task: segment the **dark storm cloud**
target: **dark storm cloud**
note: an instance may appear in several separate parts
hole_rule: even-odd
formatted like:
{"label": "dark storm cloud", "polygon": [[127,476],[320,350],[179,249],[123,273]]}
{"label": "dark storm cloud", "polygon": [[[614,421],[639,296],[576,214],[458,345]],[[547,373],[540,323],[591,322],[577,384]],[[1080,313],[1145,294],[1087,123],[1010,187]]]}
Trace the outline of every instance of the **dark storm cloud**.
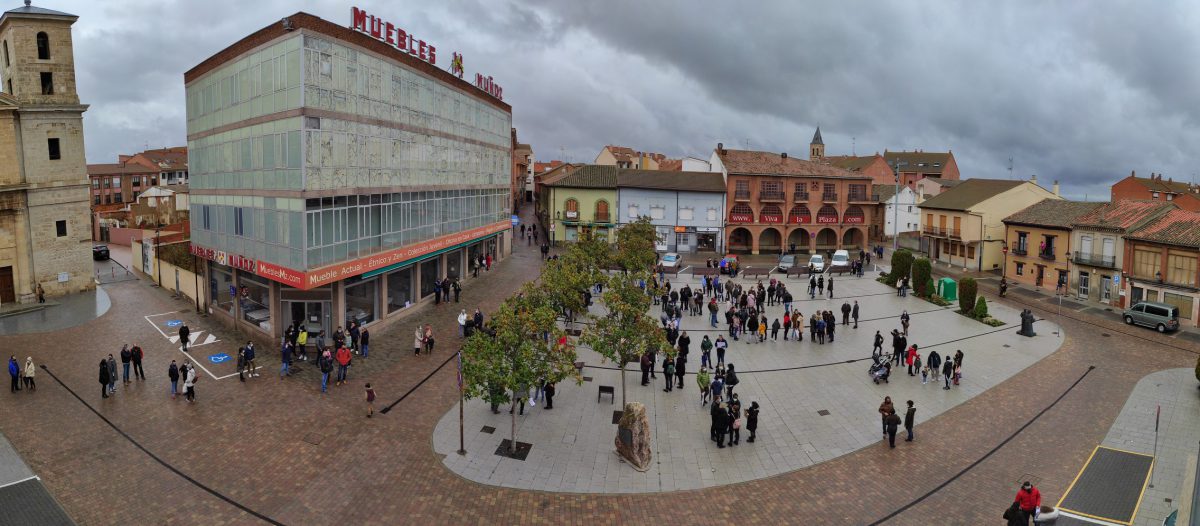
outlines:
{"label": "dark storm cloud", "polygon": [[[1044,184],[1058,178],[1072,197],[1106,197],[1108,184],[1132,170],[1162,172],[1184,181],[1193,177],[1192,147],[1200,138],[1200,72],[1192,66],[1200,52],[1200,37],[1193,31],[1200,13],[1191,3],[945,2],[763,2],[753,3],[662,1],[464,0],[418,3],[360,0],[362,8],[385,14],[436,44],[441,54],[464,52],[468,76],[477,71],[494,76],[504,87],[522,141],[532,143],[537,157],[590,161],[604,144],[618,144],[671,154],[707,157],[716,143],[804,154],[814,127],[820,123],[829,154],[868,153],[890,149],[954,150],[965,177],[1007,177],[1008,157],[1014,157],[1014,176],[1036,173]],[[86,117],[89,161],[110,163],[118,153],[184,142],[183,71],[242,37],[299,9],[344,24],[351,3],[327,1],[144,0],[127,2],[110,0],[45,5],[82,15],[76,27],[81,97],[92,106]]]}

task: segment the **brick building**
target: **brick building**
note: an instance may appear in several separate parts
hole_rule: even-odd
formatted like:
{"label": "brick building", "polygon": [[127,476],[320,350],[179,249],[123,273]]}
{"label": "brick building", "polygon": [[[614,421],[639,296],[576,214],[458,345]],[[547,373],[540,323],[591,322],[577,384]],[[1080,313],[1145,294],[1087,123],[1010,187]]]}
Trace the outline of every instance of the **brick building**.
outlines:
{"label": "brick building", "polygon": [[1021,283],[1053,292],[1061,280],[1068,291],[1072,285],[1069,275],[1069,264],[1073,250],[1077,249],[1077,245],[1073,246],[1071,232],[1073,222],[1105,204],[1097,202],[1079,202],[1047,198],[1004,218],[1006,245],[1008,249],[1003,272],[1010,282]]}
{"label": "brick building", "polygon": [[824,252],[840,249],[858,250],[866,245],[875,204],[871,194],[871,178],[823,163],[793,158],[784,153],[726,149],[719,143],[711,158],[712,169],[724,175],[727,187],[726,246],[728,251],[745,253]]}
{"label": "brick building", "polygon": [[923,150],[892,152],[885,150],[883,157],[888,167],[899,167],[901,184],[908,185],[924,178],[937,178],[949,180],[960,180],[960,173],[952,151],[942,152],[927,152]]}
{"label": "brick building", "polygon": [[1176,208],[1174,203],[1137,200],[1122,200],[1106,204],[1076,219],[1071,226],[1071,245],[1073,249],[1071,259],[1072,285],[1071,289],[1078,299],[1122,306],[1119,283],[1124,261],[1124,236],[1130,232],[1136,230]]}
{"label": "brick building", "polygon": [[118,155],[118,163],[88,164],[87,169],[90,186],[92,229],[92,239],[104,241],[108,240],[106,228],[136,225],[136,221],[130,222],[129,205],[136,202],[141,194],[154,187],[162,186],[174,188],[182,187],[185,192],[189,176],[186,146],[147,150],[131,155]]}
{"label": "brick building", "polygon": [[78,16],[28,5],[5,12],[0,18],[0,84],[5,90],[0,96],[0,304],[34,301],[38,285],[50,296],[95,288],[90,253],[88,180],[86,175],[82,115],[88,106],[80,103],[76,90],[71,28]]}
{"label": "brick building", "polygon": [[1128,300],[1124,305],[1131,305],[1142,300],[1168,303],[1179,308],[1181,326],[1199,326],[1200,302],[1200,270],[1196,262],[1200,257],[1200,213],[1176,209],[1151,222],[1129,232],[1126,236],[1123,271],[1125,277],[1122,293]]}
{"label": "brick building", "polygon": [[1113,184],[1111,188],[1111,202],[1127,200],[1144,200],[1166,202],[1171,202],[1182,209],[1196,212],[1200,212],[1200,185],[1172,181],[1171,177],[1164,181],[1162,175],[1152,173],[1149,178],[1138,178],[1135,173],[1131,171],[1131,175]]}

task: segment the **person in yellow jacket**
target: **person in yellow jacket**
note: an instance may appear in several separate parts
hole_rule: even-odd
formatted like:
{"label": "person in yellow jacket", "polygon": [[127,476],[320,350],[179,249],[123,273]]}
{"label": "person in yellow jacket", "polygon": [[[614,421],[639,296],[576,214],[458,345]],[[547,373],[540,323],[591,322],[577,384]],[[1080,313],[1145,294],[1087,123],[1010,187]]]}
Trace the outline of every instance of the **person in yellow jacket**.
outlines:
{"label": "person in yellow jacket", "polygon": [[300,326],[297,337],[296,342],[298,350],[298,359],[301,361],[307,361],[307,353],[308,331],[304,326]]}

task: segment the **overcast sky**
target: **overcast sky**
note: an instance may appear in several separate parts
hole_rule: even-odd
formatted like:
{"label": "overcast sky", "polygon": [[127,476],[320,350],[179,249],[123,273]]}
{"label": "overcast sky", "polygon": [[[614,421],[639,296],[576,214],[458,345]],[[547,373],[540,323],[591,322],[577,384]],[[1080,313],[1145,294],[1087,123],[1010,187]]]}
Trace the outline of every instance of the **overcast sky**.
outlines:
{"label": "overcast sky", "polygon": [[464,52],[466,74],[489,73],[502,85],[522,141],[531,143],[537,158],[591,161],[605,143],[706,159],[716,144],[805,155],[815,126],[820,125],[828,155],[907,149],[953,150],[964,177],[1007,178],[1010,156],[1015,177],[1037,174],[1046,187],[1057,178],[1070,198],[1107,199],[1109,184],[1134,170],[1191,181],[1200,170],[1190,155],[1200,143],[1200,71],[1194,64],[1200,53],[1200,6],[1184,1],[1126,2],[739,2],[643,0],[446,0],[406,2],[376,0],[318,1],[254,0],[37,0],[34,5],[76,13],[75,42],[80,99],[91,106],[84,119],[89,162],[115,162],[116,154],[185,143],[183,72],[242,37],[300,9],[347,26],[352,4],[381,15],[438,47],[439,61],[448,63],[451,51]]}

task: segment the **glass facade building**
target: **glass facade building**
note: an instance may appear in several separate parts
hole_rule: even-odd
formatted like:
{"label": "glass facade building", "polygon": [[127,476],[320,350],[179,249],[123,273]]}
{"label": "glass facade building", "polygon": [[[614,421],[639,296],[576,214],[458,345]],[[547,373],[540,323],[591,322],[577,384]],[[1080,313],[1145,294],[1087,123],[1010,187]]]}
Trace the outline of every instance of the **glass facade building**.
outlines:
{"label": "glass facade building", "polygon": [[[370,323],[420,301],[432,291],[432,280],[467,275],[465,253],[490,253],[499,260],[509,245],[511,142],[511,107],[451,74],[365,34],[301,13],[288,18],[291,29],[275,23],[208,59],[185,75],[192,214],[191,233],[194,253],[210,261],[209,302],[214,312],[224,312],[273,334],[295,320],[331,331],[352,321]],[[255,305],[253,317],[240,306]]]}

